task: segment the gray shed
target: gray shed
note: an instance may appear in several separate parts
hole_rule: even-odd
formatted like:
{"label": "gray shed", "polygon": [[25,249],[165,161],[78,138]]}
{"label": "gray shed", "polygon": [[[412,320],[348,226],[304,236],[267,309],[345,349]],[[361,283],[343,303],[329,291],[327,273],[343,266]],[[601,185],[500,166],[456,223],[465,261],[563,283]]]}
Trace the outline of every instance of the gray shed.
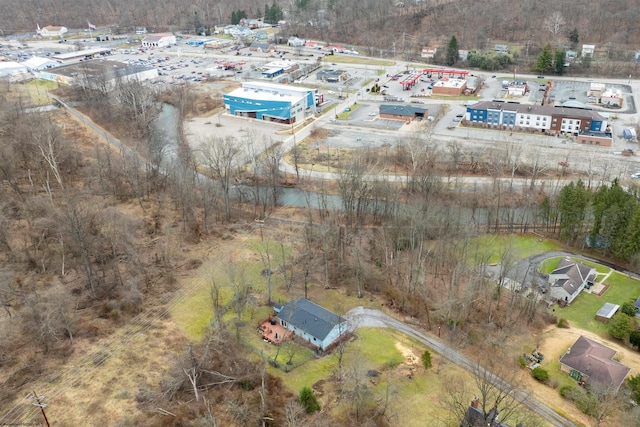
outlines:
{"label": "gray shed", "polygon": [[607,302],[602,307],[595,315],[596,319],[602,322],[608,322],[615,314],[620,308],[619,305]]}

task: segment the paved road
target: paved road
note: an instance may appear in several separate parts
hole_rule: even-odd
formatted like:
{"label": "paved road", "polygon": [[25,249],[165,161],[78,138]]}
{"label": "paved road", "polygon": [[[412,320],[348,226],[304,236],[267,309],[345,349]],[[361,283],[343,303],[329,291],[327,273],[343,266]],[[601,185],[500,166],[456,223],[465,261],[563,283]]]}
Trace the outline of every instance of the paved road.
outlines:
{"label": "paved road", "polygon": [[[361,307],[356,307],[345,314],[350,323],[358,327],[380,327],[393,329],[415,339],[454,363],[470,371],[477,370],[477,364],[473,361],[439,340],[429,336],[422,332],[378,310]],[[531,410],[555,426],[562,427],[579,427],[575,423],[556,412],[550,407],[531,396],[521,391],[516,391],[518,399]],[[496,376],[492,375],[496,383],[505,392],[516,388]]]}

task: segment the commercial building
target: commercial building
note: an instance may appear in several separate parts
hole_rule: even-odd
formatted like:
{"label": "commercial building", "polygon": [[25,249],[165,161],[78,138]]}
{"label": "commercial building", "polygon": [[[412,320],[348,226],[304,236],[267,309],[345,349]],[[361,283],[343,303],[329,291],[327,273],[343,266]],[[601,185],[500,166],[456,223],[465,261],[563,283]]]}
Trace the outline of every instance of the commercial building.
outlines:
{"label": "commercial building", "polygon": [[236,116],[240,116],[281,123],[295,123],[303,120],[308,111],[315,111],[316,101],[316,89],[303,88],[262,82],[244,82],[241,87],[223,96],[224,104],[229,113]]}
{"label": "commercial building", "polygon": [[565,134],[577,136],[582,132],[607,132],[607,119],[595,111],[586,109],[548,106],[533,105],[496,101],[482,101],[467,107],[468,121],[473,125],[490,128],[521,131],[538,132],[553,135]]}
{"label": "commercial building", "polygon": [[459,96],[465,91],[466,87],[466,80],[462,79],[451,79],[444,77],[438,81],[433,84],[432,90],[432,94],[436,95],[440,95]]}
{"label": "commercial building", "polygon": [[81,59],[91,59],[97,56],[101,56],[110,55],[112,51],[112,48],[94,48],[90,49],[87,49],[65,53],[56,54],[51,57],[52,59],[65,63],[73,62],[77,61]]}
{"label": "commercial building", "polygon": [[319,80],[330,83],[336,83],[344,81],[348,79],[348,74],[346,70],[338,69],[324,69],[316,72],[316,79]]}
{"label": "commercial building", "polygon": [[38,71],[42,70],[56,67],[60,65],[57,61],[44,57],[32,57],[25,61],[20,63],[32,71]]}
{"label": "commercial building", "polygon": [[411,105],[393,104],[382,104],[379,108],[379,117],[385,119],[393,119],[398,120],[411,121],[418,117],[422,118],[428,115],[428,110],[425,108]]}
{"label": "commercial building", "polygon": [[142,81],[158,77],[158,70],[152,67],[140,65],[129,65],[121,62],[108,60],[93,60],[71,65],[62,66],[48,71],[41,71],[36,73],[37,77],[44,80],[54,81],[60,84],[71,85],[76,85],[94,90],[107,91],[113,90],[118,83],[124,83],[133,80]]}
{"label": "commercial building", "polygon": [[508,95],[522,97],[530,90],[526,81],[510,81],[507,86],[507,91]]}
{"label": "commercial building", "polygon": [[175,36],[171,34],[155,34],[144,37],[142,41],[142,46],[149,48],[157,48],[168,47],[172,45],[176,45],[177,41]]}
{"label": "commercial building", "polygon": [[9,61],[7,62],[0,62],[0,77],[8,77],[15,76],[26,73],[29,71],[26,66],[17,62]]}

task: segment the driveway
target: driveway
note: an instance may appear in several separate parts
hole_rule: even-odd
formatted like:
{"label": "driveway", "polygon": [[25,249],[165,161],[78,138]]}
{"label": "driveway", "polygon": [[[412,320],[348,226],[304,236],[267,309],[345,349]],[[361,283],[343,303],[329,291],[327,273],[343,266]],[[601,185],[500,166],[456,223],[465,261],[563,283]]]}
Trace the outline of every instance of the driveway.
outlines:
{"label": "driveway", "polygon": [[[378,310],[361,307],[357,307],[347,312],[346,317],[354,329],[360,327],[379,327],[393,329],[418,341],[452,362],[470,371],[477,370],[476,363],[441,341],[425,334],[425,333],[394,318]],[[533,397],[522,392],[516,391],[521,394],[521,399],[524,405],[553,425],[560,427],[577,427],[577,425]],[[505,391],[516,389],[497,376],[492,375],[495,383]]]}

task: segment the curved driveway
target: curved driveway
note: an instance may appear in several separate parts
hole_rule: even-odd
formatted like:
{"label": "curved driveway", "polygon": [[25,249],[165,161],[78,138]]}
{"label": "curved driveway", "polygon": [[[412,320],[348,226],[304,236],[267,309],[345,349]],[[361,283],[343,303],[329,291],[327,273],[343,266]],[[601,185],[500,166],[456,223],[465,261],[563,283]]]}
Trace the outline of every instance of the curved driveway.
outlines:
{"label": "curved driveway", "polygon": [[[347,312],[346,317],[353,326],[360,327],[379,327],[393,329],[418,341],[452,362],[470,371],[477,370],[477,364],[473,361],[439,340],[429,336],[422,332],[378,310],[370,309],[362,307],[357,307]],[[521,394],[521,400],[525,406],[555,426],[562,427],[579,427],[575,423],[561,415],[545,404],[539,401],[532,396],[520,391],[515,391]],[[514,387],[496,376],[492,374],[497,385],[505,391],[513,390]]]}

